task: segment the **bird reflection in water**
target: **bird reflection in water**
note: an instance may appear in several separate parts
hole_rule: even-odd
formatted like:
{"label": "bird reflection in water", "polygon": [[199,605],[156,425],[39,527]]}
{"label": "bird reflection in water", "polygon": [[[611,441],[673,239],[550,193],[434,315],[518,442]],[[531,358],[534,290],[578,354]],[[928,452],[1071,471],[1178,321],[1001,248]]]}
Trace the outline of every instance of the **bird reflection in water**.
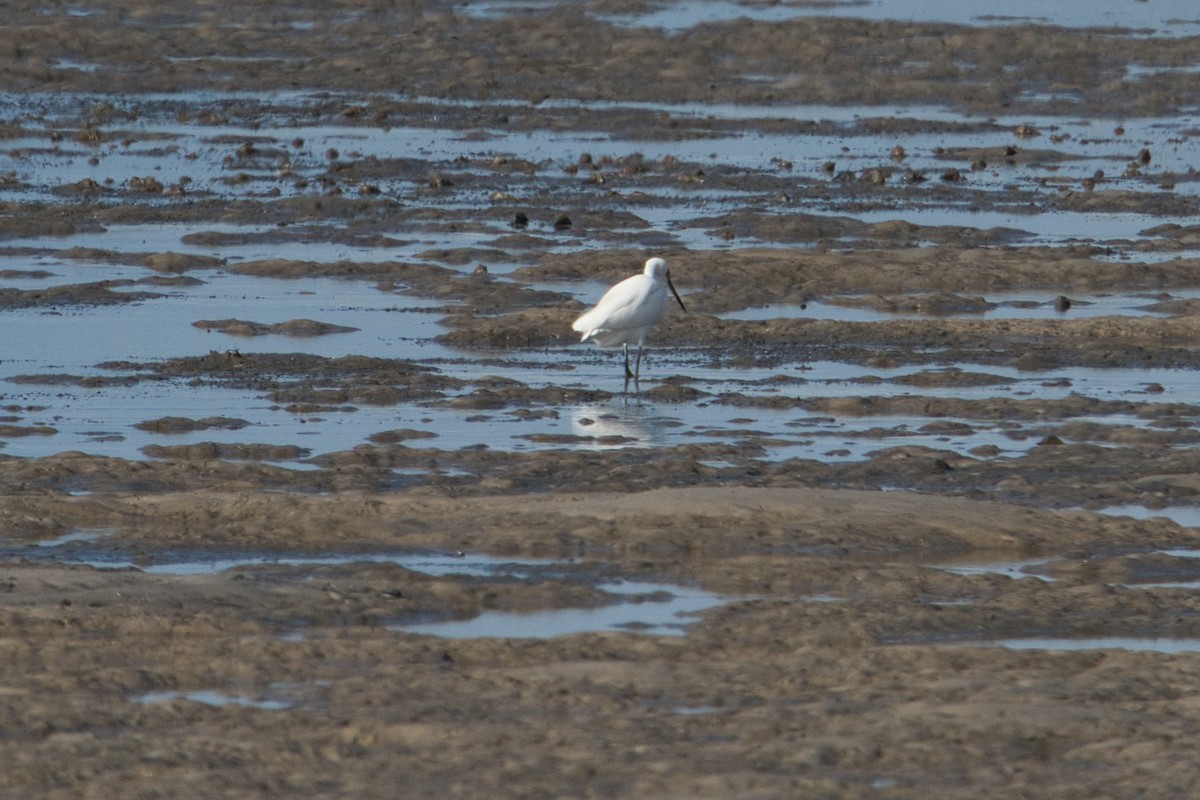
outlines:
{"label": "bird reflection in water", "polygon": [[663,417],[653,406],[635,405],[614,406],[594,405],[583,405],[571,409],[571,433],[577,437],[592,439],[591,443],[583,446],[601,449],[623,447],[656,447],[669,446],[668,432],[680,426],[678,421],[670,417]]}

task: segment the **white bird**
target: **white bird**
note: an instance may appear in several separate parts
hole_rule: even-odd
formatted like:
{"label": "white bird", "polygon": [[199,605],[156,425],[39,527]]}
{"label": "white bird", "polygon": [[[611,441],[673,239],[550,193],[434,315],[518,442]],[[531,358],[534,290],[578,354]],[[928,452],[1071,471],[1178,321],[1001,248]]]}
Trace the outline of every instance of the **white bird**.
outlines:
{"label": "white bird", "polygon": [[[646,261],[643,273],[632,276],[611,287],[596,305],[575,320],[572,326],[575,331],[582,333],[582,341],[592,340],[602,347],[623,346],[625,359],[625,385],[627,390],[630,377],[638,382],[643,344],[650,329],[662,317],[668,302],[668,289],[686,313],[686,308],[671,281],[668,266],[664,259],[655,257]],[[637,344],[637,356],[634,370],[629,370],[629,344]]]}

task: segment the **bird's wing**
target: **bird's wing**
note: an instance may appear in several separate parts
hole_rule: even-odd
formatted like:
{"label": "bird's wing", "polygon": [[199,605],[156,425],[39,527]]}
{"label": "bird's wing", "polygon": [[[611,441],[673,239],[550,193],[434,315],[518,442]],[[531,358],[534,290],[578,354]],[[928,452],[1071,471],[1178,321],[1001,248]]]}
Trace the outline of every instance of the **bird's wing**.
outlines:
{"label": "bird's wing", "polygon": [[635,275],[613,286],[601,299],[594,308],[580,316],[573,324],[573,330],[587,334],[597,331],[636,329],[653,323],[661,313],[660,303],[654,302],[653,282],[644,275]]}

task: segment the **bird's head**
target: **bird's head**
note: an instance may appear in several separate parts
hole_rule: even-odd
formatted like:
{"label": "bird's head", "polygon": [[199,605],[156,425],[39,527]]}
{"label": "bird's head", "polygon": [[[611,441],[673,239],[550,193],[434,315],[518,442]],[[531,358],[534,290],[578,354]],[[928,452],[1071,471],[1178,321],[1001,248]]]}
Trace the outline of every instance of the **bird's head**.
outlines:
{"label": "bird's head", "polygon": [[672,283],[667,262],[663,259],[658,257],[654,257],[647,260],[645,264],[644,273],[648,276],[656,280],[660,280],[665,282],[674,296],[682,310],[686,312],[686,307]]}

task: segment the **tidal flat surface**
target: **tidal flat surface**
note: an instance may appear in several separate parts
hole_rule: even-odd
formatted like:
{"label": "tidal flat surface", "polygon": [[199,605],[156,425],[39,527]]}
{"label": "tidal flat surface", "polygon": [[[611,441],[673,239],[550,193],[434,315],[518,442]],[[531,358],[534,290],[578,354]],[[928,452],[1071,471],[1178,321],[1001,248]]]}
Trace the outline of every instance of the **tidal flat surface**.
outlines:
{"label": "tidal flat surface", "polygon": [[[1186,2],[1101,0],[1083,8],[910,2],[496,2],[156,4],[15,4],[0,32],[6,72],[0,102],[0,620],[6,783],[15,796],[280,796],[649,797],[1111,797],[1186,796],[1193,785],[1200,571],[1200,323],[1200,17]],[[576,342],[570,321],[652,255],[666,258],[689,311],[670,310],[651,334],[640,385],[624,391],[619,354]]]}

